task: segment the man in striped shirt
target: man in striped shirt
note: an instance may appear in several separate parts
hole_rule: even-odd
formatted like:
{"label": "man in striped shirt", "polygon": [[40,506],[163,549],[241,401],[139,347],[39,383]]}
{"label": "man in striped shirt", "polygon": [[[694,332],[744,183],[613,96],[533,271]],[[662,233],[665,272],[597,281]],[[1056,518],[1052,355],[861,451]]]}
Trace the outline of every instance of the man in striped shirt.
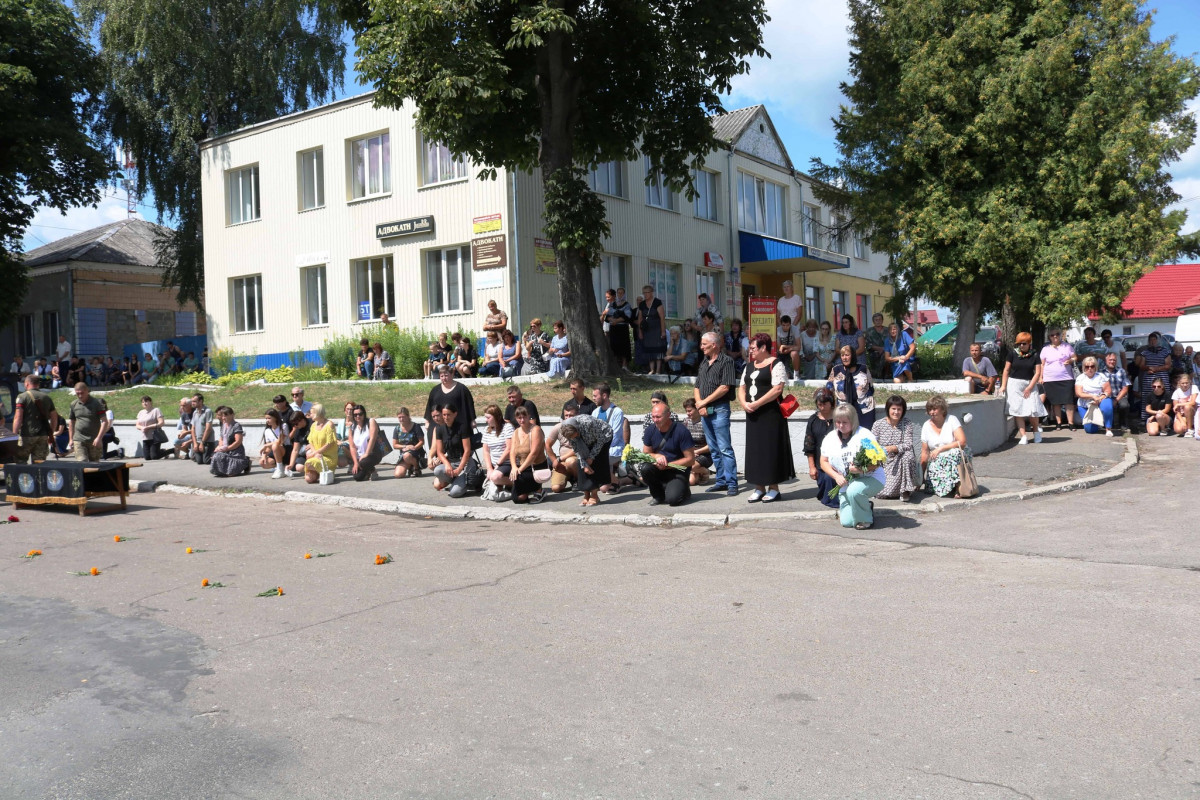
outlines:
{"label": "man in striped shirt", "polygon": [[725,491],[728,496],[736,496],[738,492],[736,460],[731,441],[730,420],[730,400],[735,395],[736,377],[733,360],[724,353],[720,335],[712,331],[702,334],[700,345],[704,357],[700,363],[694,389],[694,399],[703,419],[705,437],[709,445],[716,481],[705,492]]}

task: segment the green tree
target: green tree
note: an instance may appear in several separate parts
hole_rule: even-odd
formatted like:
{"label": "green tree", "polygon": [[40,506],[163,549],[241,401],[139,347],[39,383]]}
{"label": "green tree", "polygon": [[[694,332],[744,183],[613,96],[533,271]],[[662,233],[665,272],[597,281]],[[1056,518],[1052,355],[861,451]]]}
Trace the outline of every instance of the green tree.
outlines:
{"label": "green tree", "polygon": [[851,81],[841,88],[849,101],[835,121],[840,159],[836,167],[814,162],[815,176],[853,191],[817,193],[845,207],[876,248],[895,254],[893,276],[906,289],[959,309],[956,358],[964,358],[982,311],[998,311],[1005,301],[1046,321],[1067,321],[1094,310],[1116,310],[1137,278],[1175,249],[1182,217],[1163,213],[1177,199],[1165,170],[1193,141],[1196,126],[1184,105],[1200,88],[1196,64],[1150,38],[1150,16],[1135,2],[1124,0],[851,0]]}
{"label": "green tree", "polygon": [[10,324],[28,289],[28,276],[21,257],[23,235],[39,207],[51,207],[64,211],[71,207],[99,202],[99,185],[109,178],[113,164],[92,138],[90,127],[95,108],[92,99],[99,86],[97,60],[71,10],[58,0],[0,0],[0,126],[0,288],[0,329]]}
{"label": "green tree", "polygon": [[731,78],[748,70],[747,56],[762,55],[761,28],[767,19],[763,0],[617,0],[603,3],[569,0],[342,0],[347,17],[358,32],[359,72],[377,87],[376,105],[398,107],[407,98],[416,103],[418,130],[484,167],[483,171],[540,169],[545,192],[545,233],[554,243],[559,265],[558,286],[564,319],[572,335],[573,368],[583,374],[608,374],[617,371],[599,324],[590,274],[608,231],[604,205],[586,185],[586,166],[636,157],[640,149],[673,189],[692,192],[690,167],[717,146],[707,116],[721,110],[719,95],[729,92]]}
{"label": "green tree", "polygon": [[105,75],[102,118],[104,132],[137,160],[138,192],[152,192],[159,219],[169,218],[176,228],[158,243],[158,256],[164,267],[164,286],[178,285],[177,300],[182,304],[190,300],[200,304],[204,284],[199,143],[205,139],[308,107],[329,98],[341,84],[345,55],[344,24],[329,0],[78,0],[85,19],[97,34]]}

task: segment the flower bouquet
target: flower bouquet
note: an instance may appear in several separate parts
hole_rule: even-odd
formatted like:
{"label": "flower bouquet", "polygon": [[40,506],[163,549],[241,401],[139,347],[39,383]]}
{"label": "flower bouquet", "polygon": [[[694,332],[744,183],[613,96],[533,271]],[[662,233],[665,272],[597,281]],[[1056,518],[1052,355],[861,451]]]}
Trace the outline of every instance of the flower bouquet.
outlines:
{"label": "flower bouquet", "polygon": [[[886,452],[876,443],[871,440],[864,440],[850,463],[859,470],[859,474],[846,474],[847,480],[855,480],[860,479],[866,474],[885,464],[887,460]],[[828,492],[828,497],[831,501],[838,496],[840,487],[836,486]]]}
{"label": "flower bouquet", "polygon": [[[635,450],[631,444],[627,444],[622,452],[622,458],[628,465],[637,464],[647,464],[657,466],[657,461],[654,455]],[[681,465],[668,464],[667,466],[676,470],[685,471],[689,468],[685,466]]]}

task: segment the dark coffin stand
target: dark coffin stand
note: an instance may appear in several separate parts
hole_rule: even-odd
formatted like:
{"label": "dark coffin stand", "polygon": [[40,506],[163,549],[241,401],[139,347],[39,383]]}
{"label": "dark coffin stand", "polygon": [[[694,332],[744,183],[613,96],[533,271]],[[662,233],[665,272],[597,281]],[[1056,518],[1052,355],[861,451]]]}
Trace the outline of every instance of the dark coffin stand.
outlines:
{"label": "dark coffin stand", "polygon": [[[126,508],[129,491],[129,468],[141,467],[141,463],[111,462],[83,462],[61,460],[34,464],[5,464],[6,500],[19,509],[45,505],[72,505],[77,507],[81,516]],[[90,509],[86,506],[90,500],[104,497],[120,497],[120,505],[107,505]]]}

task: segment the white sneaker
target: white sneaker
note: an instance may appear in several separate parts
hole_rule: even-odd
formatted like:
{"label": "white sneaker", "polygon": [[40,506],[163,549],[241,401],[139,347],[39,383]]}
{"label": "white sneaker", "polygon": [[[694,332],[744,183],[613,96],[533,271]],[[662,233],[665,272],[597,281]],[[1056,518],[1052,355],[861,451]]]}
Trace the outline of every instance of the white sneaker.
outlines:
{"label": "white sneaker", "polygon": [[1019,440],[1017,444],[1020,445],[1025,445],[1028,443],[1028,439],[1027,435],[1022,435]]}
{"label": "white sneaker", "polygon": [[1035,432],[1034,437],[1034,443],[1042,443],[1042,434],[1039,428],[1039,430]]}
{"label": "white sneaker", "polygon": [[283,473],[284,477],[290,478],[294,477],[296,473],[289,469],[284,469]]}
{"label": "white sneaker", "polygon": [[1106,437],[1112,438],[1114,435],[1111,429],[1106,429],[1105,434]]}
{"label": "white sneaker", "polygon": [[277,465],[274,470],[270,477],[273,479],[278,479],[284,477],[284,469],[282,465]]}

